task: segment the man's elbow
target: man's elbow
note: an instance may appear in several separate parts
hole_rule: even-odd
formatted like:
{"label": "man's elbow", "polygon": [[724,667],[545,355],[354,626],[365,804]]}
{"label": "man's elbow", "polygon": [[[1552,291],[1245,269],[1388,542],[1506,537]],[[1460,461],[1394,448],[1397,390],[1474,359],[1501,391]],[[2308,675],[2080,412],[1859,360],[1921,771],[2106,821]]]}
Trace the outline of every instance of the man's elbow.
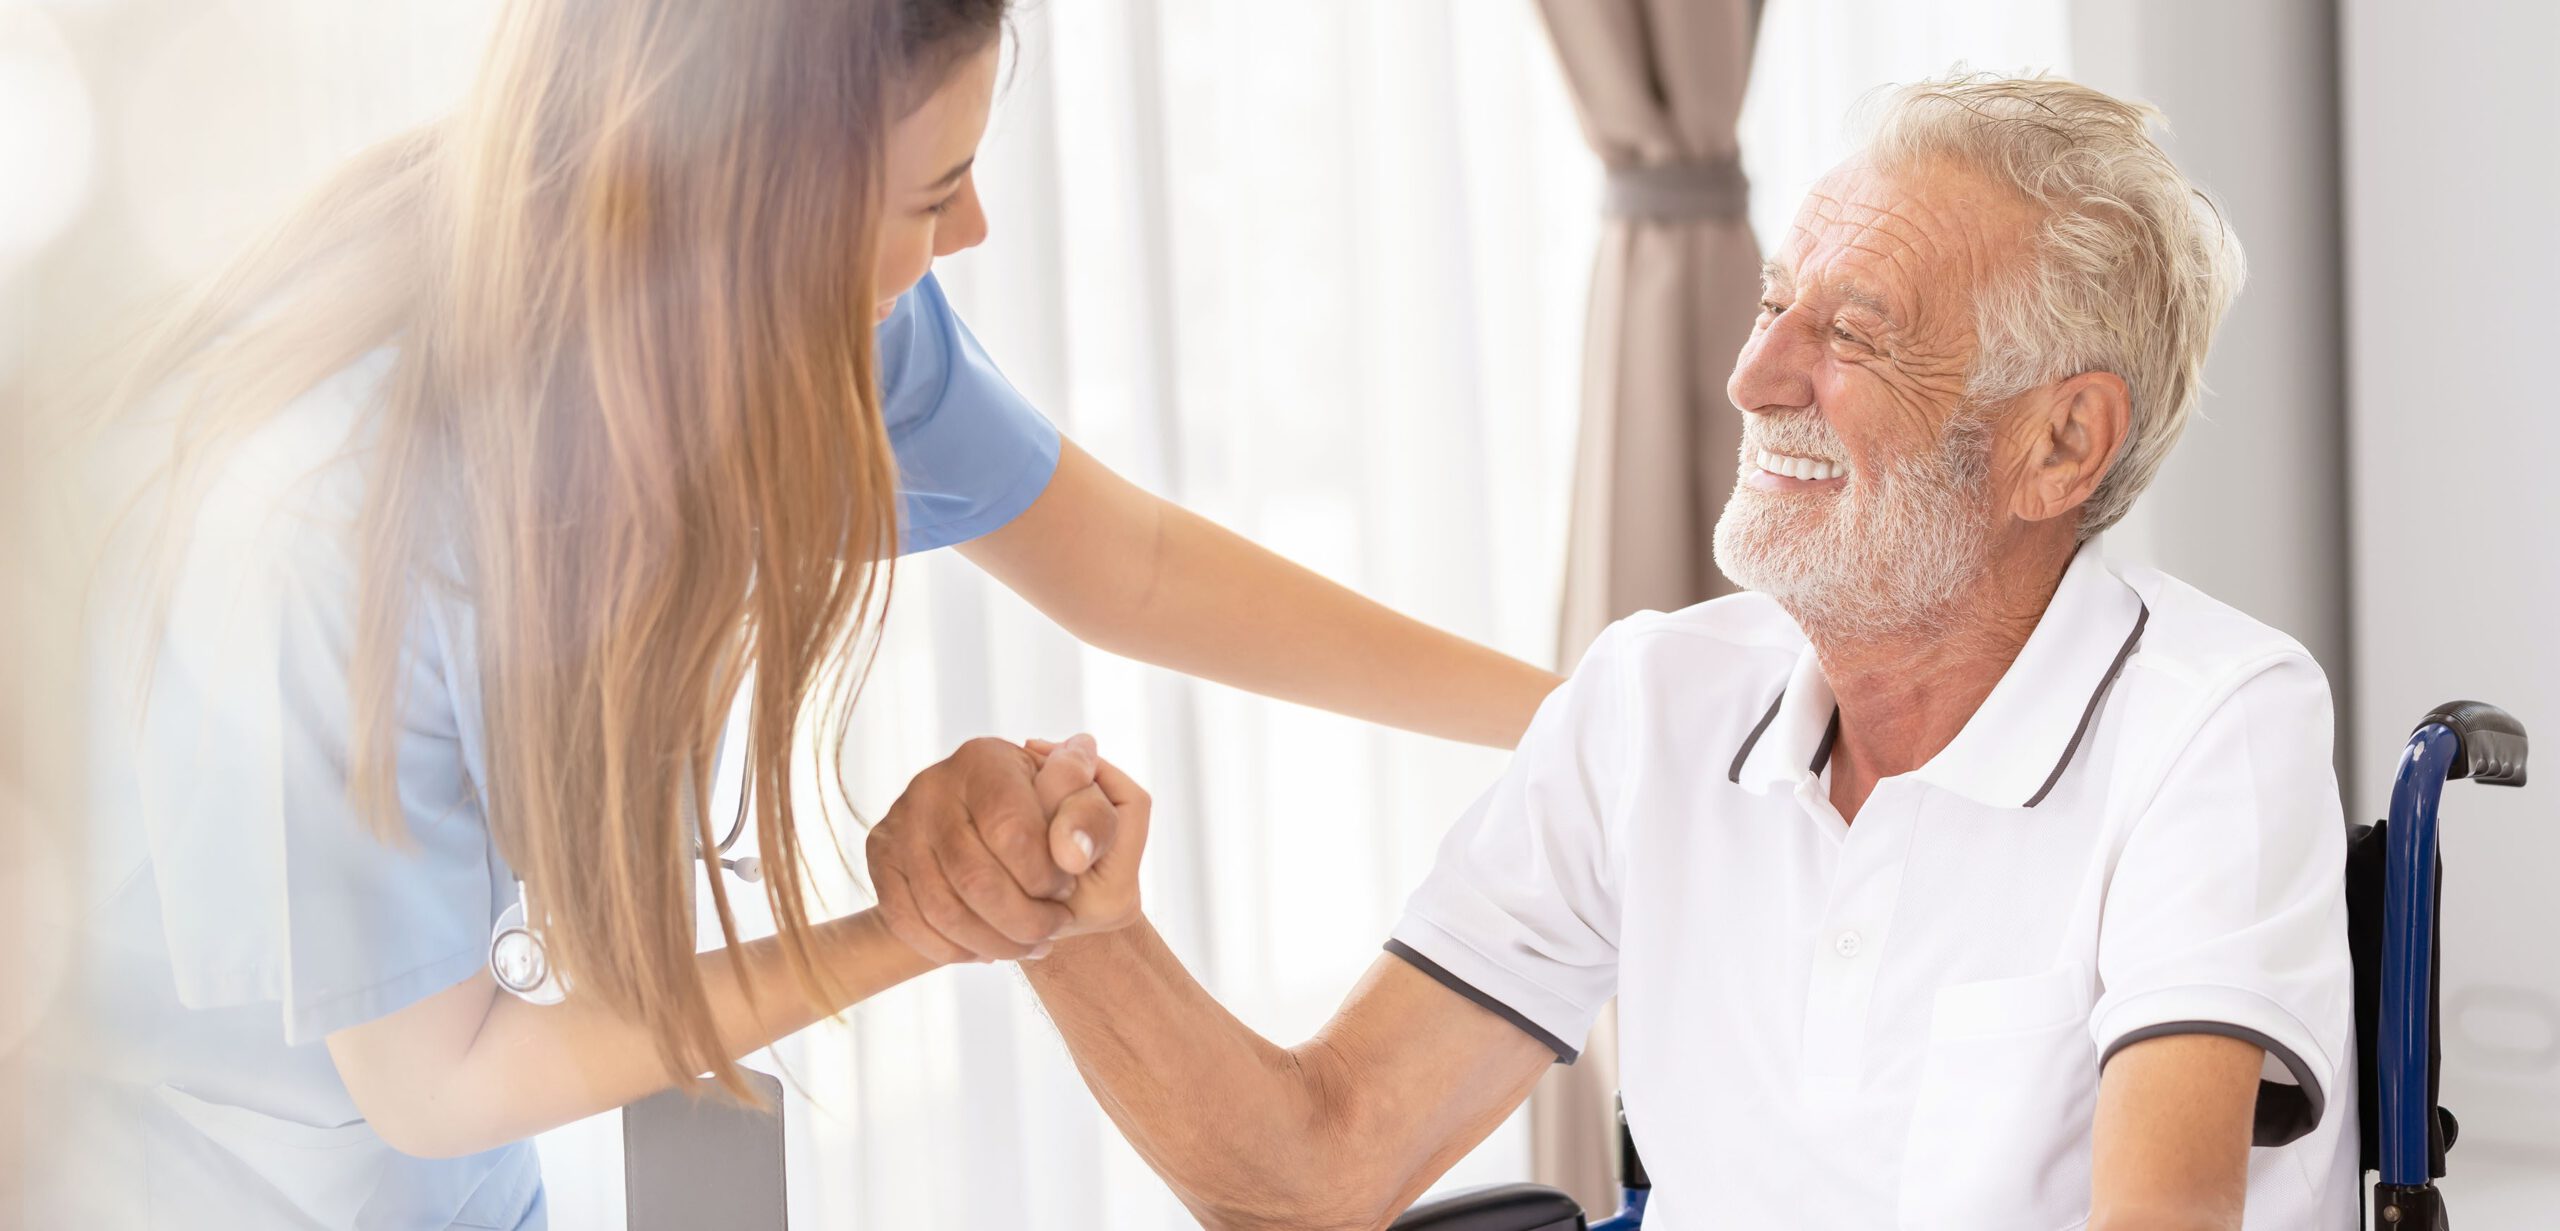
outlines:
{"label": "man's elbow", "polygon": [[1183,1201],[1204,1228],[1213,1231],[1374,1231],[1388,1225],[1396,1214],[1391,1197],[1353,1190],[1353,1185],[1327,1184],[1322,1177],[1310,1177],[1292,1191],[1249,1194],[1185,1194]]}
{"label": "man's elbow", "polygon": [[1285,1053],[1295,1087],[1304,1097],[1283,1139],[1221,1169],[1213,1182],[1182,1193],[1186,1204],[1205,1227],[1223,1231],[1374,1231],[1392,1222],[1413,1179],[1410,1168],[1397,1165],[1396,1125],[1326,1043],[1312,1042]]}
{"label": "man's elbow", "polygon": [[1403,1183],[1379,1170],[1374,1162],[1343,1152],[1294,1151],[1286,1161],[1266,1157],[1259,1166],[1245,1165],[1211,1183],[1176,1187],[1180,1197],[1204,1228],[1218,1231],[1374,1231],[1392,1222]]}

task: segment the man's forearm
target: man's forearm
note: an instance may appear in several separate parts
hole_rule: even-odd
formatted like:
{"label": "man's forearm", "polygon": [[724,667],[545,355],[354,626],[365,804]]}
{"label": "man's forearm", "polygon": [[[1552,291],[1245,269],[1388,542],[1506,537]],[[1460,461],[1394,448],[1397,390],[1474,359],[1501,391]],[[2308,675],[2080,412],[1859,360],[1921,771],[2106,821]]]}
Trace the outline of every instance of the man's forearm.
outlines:
{"label": "man's forearm", "polygon": [[1207,1226],[1312,1228],[1373,1225],[1385,1196],[1361,1179],[1345,1081],[1327,1047],[1319,1041],[1293,1051],[1272,1045],[1226,1011],[1188,974],[1151,926],[1143,921],[1121,931],[1063,941],[1049,957],[1023,966],[1095,1096],[1139,1152]]}

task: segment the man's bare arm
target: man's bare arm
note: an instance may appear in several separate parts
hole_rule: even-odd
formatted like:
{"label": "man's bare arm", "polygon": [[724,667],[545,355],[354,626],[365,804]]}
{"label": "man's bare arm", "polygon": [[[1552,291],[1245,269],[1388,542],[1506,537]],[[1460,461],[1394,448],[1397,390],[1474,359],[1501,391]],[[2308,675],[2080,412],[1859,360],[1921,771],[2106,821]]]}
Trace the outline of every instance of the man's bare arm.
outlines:
{"label": "man's bare arm", "polygon": [[1285,1049],[1266,1041],[1228,1013],[1192,977],[1144,921],[1125,930],[1060,942],[1051,957],[1023,966],[1099,1101],[1140,1153],[1205,1225],[1212,1228],[1377,1228],[1385,1225],[1518,1106],[1555,1055],[1515,1027],[1394,957],[1380,957],[1327,1026],[1305,1044]]}
{"label": "man's bare arm", "polygon": [[2184,1034],[2137,1041],[2111,1057],[2102,1077],[2094,1130],[2092,1231],[2139,1228],[2150,1231],[2231,1231],[2241,1228],[2256,1092],[2265,1052],[2250,1042],[2214,1035]]}

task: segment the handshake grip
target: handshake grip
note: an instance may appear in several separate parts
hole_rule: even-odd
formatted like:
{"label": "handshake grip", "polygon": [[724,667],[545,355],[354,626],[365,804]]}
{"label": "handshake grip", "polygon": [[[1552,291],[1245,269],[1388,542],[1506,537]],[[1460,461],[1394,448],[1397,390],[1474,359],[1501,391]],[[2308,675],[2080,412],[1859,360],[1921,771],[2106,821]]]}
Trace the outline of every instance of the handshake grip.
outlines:
{"label": "handshake grip", "polygon": [[933,964],[1037,959],[1055,940],[1125,927],[1140,916],[1138,867],[1145,843],[1152,800],[1127,775],[1100,758],[1090,736],[1057,743],[975,739],[917,775],[867,835],[865,847],[880,920],[901,940]]}

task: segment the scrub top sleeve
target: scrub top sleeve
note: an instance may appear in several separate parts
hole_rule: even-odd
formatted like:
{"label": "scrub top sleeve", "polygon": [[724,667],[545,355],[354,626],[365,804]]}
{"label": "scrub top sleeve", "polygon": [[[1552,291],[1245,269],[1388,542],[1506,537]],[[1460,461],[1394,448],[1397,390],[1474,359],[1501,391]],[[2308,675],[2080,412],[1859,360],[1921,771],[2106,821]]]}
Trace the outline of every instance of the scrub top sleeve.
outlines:
{"label": "scrub top sleeve", "polygon": [[1054,474],[1061,448],[1060,433],[1009,384],[950,306],[936,278],[929,275],[902,297],[877,334],[885,420],[901,478],[901,552],[914,553],[965,542],[1001,528],[1035,501]]}
{"label": "scrub top sleeve", "polygon": [[1570,1064],[1603,1006],[1616,991],[1620,882],[1615,834],[1624,777],[1627,681],[1621,624],[1603,634],[1571,677],[1542,704],[1502,776],[1452,828],[1387,945],[1387,951],[1525,1032]]}
{"label": "scrub top sleeve", "polygon": [[[2284,1144],[2267,1138],[2271,1122],[2289,1119],[2277,1136],[2295,1138],[2317,1126],[2337,1087],[2352,1082],[2353,983],[2344,904],[2344,826],[2331,755],[2333,715],[2325,677],[2309,658],[2288,653],[2252,673],[2207,716],[2128,835],[2105,897],[2098,956],[2103,993],[2090,1018],[2102,1062],[2133,1042],[2164,1035],[2202,1033],[2242,1038],[2267,1051],[2258,1145]],[[2272,1118],[2270,1098],[2281,1096],[2293,1110]]]}
{"label": "scrub top sleeve", "polygon": [[177,996],[192,1009],[276,1003],[288,1042],[298,1044],[388,1013],[465,979],[483,967],[493,908],[496,859],[462,765],[439,620],[421,615],[408,642],[395,742],[403,833],[380,839],[347,795],[353,755],[347,673],[354,640],[357,574],[348,544],[354,467],[324,463],[317,473],[296,465],[300,447],[277,449],[271,441],[247,446],[203,504],[177,575],[141,725],[137,790]]}

